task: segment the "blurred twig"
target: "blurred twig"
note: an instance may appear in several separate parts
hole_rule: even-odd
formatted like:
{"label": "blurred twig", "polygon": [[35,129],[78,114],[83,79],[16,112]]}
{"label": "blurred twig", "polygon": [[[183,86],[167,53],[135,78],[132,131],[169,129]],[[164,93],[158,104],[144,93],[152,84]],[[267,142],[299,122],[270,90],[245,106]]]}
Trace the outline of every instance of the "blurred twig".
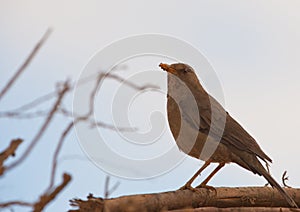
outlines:
{"label": "blurred twig", "polygon": [[46,116],[48,113],[48,111],[38,110],[37,111],[25,113],[23,112],[9,112],[11,111],[5,112],[0,112],[0,118],[3,117],[9,118],[24,119],[28,119],[40,117]]}
{"label": "blurred twig", "polygon": [[69,89],[69,83],[67,82],[65,82],[62,89],[58,91],[58,95],[57,99],[47,117],[45,121],[36,135],[33,139],[28,147],[20,158],[13,163],[6,167],[6,170],[9,170],[20,164],[22,162],[23,162],[28,155],[40,139],[48,127],[54,116],[54,115],[58,108],[64,96],[67,92]]}
{"label": "blurred twig", "polygon": [[54,154],[52,164],[52,168],[50,182],[48,189],[48,191],[51,190],[54,184],[56,170],[58,158],[58,155],[62,147],[64,141],[66,137],[72,128],[73,126],[73,121],[70,123],[69,123],[61,135],[61,137],[60,138]]}
{"label": "blurred twig", "polygon": [[11,202],[1,203],[0,204],[0,208],[10,207],[11,206],[16,205],[23,206],[32,207],[32,203],[25,202],[21,201],[9,201]]}
{"label": "blurred twig", "polygon": [[0,92],[0,101],[3,96],[4,96],[14,83],[21,74],[27,67],[35,56],[38,51],[42,46],[47,39],[51,33],[52,30],[50,29],[48,29],[45,33],[41,39],[36,45],[35,47],[27,58],[21,66],[12,77]]}
{"label": "blurred twig", "polygon": [[[75,124],[79,122],[85,122],[90,123],[91,127],[99,127],[112,130],[127,131],[135,131],[135,128],[125,127],[117,127],[100,121],[94,120],[92,116],[94,113],[94,102],[97,91],[101,86],[101,82],[105,79],[112,79],[125,84],[130,87],[137,90],[156,89],[157,87],[150,85],[146,85],[140,86],[117,75],[110,73],[105,73],[99,72],[96,77],[94,76],[83,79],[76,84],[71,83],[68,81],[57,86],[56,90],[33,100],[12,110],[0,112],[0,118],[5,117],[10,118],[27,119],[45,116],[45,119],[37,133],[34,136],[23,153],[13,162],[7,166],[3,166],[3,162],[11,155],[13,156],[16,149],[23,140],[20,139],[13,140],[8,148],[0,154],[0,175],[22,163],[28,156],[45,133],[54,117],[56,114],[60,114],[66,117],[71,117],[74,119],[66,125],[66,127],[60,136],[58,143],[53,156],[50,180],[49,185],[44,193],[40,197],[38,201],[34,203],[30,203],[16,200],[4,203],[0,203],[0,208],[13,206],[14,205],[32,207],[34,211],[41,211],[49,202],[53,200],[56,196],[71,180],[71,176],[65,173],[63,176],[63,181],[59,186],[55,187],[55,178],[58,161],[58,157],[64,142]],[[87,112],[82,115],[75,114],[65,108],[63,108],[62,103],[67,93],[68,93],[76,87],[97,79],[92,89],[89,94],[89,107]],[[36,55],[38,51],[47,39],[51,32],[49,28],[44,35],[21,66],[0,92],[0,100],[14,84],[18,78],[25,70]],[[110,188],[109,187],[109,176],[105,183],[105,197],[107,198],[119,185],[119,181]],[[54,99],[54,102],[49,110],[37,110],[39,105],[53,99]]]}
{"label": "blurred twig", "polygon": [[53,91],[49,93],[39,97],[30,102],[12,110],[13,111],[25,111],[33,108],[47,101],[51,100],[51,98],[56,96],[57,92],[55,91]]}
{"label": "blurred twig", "polygon": [[108,76],[107,77],[115,80],[121,82],[119,83],[123,83],[130,87],[132,87],[134,89],[138,90],[153,89],[157,89],[160,87],[150,84],[146,84],[141,86],[129,81],[125,81],[127,80],[117,75],[113,74],[107,74],[104,76]]}
{"label": "blurred twig", "polygon": [[[14,156],[15,151],[22,141],[21,139],[17,139],[13,140],[8,148],[0,154],[0,176],[7,170],[11,169],[21,163],[28,155],[42,136],[50,123],[59,106],[65,95],[69,89],[69,83],[65,82],[62,88],[58,88],[55,94],[58,95],[56,100],[45,121],[40,129],[21,157],[9,166],[5,167],[3,165],[4,160],[8,158],[10,155]],[[57,187],[51,192],[42,194],[38,202],[34,203],[30,203],[22,201],[12,201],[4,203],[0,203],[0,208],[9,207],[15,205],[33,207],[35,211],[41,211],[49,202],[53,200],[56,196],[71,180],[71,176],[67,174],[64,174],[62,184]],[[8,82],[0,93],[0,100],[12,86],[17,79],[30,63],[35,56],[38,51],[51,33],[51,29],[48,29],[44,35],[41,39],[37,44],[31,53],[22,65],[15,74]],[[32,116],[34,117],[40,114],[37,112],[29,114],[24,114],[24,110],[30,109],[43,102],[50,99],[54,93],[51,93],[35,100],[27,104],[20,107],[13,112],[9,112],[4,115],[11,117],[15,116],[20,118],[22,116],[27,118]]]}
{"label": "blurred twig", "polygon": [[119,181],[114,184],[111,188],[109,188],[110,176],[106,176],[105,182],[104,193],[104,198],[106,199],[117,189],[120,184],[120,182]]}
{"label": "blurred twig", "polygon": [[33,211],[35,212],[39,212],[42,211],[45,206],[57,196],[60,192],[71,180],[71,176],[68,174],[64,173],[63,176],[63,182],[58,186],[50,192],[46,192],[40,196],[39,200],[37,202],[33,203],[21,201],[12,201],[4,203],[0,203],[0,208],[4,208],[16,205],[29,207],[33,207]]}

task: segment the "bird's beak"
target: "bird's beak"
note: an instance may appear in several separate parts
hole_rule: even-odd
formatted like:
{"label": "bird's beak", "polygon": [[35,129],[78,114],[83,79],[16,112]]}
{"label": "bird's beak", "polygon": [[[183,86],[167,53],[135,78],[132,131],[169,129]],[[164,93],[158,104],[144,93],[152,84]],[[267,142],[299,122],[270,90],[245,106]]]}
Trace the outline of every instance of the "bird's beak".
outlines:
{"label": "bird's beak", "polygon": [[173,74],[176,74],[176,70],[169,65],[168,64],[160,63],[159,67],[163,69],[163,70]]}

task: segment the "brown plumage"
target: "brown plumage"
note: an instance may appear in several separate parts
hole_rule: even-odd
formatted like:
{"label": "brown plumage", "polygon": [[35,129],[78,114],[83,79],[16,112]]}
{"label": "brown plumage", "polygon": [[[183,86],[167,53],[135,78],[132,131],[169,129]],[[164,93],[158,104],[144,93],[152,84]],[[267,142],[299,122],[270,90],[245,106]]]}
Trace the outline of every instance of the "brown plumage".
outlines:
{"label": "brown plumage", "polygon": [[291,207],[298,207],[294,201],[285,191],[271,176],[258,159],[259,158],[266,163],[273,161],[263,151],[252,136],[235,120],[229,115],[221,105],[213,97],[209,95],[201,85],[193,69],[188,65],[180,63],[170,65],[164,64],[160,64],[161,68],[168,72],[168,85],[167,108],[169,125],[174,138],[179,148],[185,153],[191,156],[205,161],[204,165],[195,174],[182,188],[192,189],[191,185],[195,178],[211,163],[219,163],[218,167],[197,187],[206,187],[209,180],[227,163],[233,162],[254,173],[261,175],[274,187],[278,190],[287,201]]}

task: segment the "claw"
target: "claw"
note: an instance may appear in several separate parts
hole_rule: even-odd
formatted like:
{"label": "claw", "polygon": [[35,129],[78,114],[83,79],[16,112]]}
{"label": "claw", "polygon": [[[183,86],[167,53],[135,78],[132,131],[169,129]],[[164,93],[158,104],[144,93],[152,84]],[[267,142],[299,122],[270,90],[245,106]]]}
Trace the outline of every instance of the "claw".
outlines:
{"label": "claw", "polygon": [[179,190],[187,190],[196,191],[196,189],[191,186],[192,185],[186,184],[185,185],[179,188]]}
{"label": "claw", "polygon": [[203,188],[214,191],[215,193],[216,191],[216,190],[213,186],[209,186],[205,184],[201,184],[195,188]]}

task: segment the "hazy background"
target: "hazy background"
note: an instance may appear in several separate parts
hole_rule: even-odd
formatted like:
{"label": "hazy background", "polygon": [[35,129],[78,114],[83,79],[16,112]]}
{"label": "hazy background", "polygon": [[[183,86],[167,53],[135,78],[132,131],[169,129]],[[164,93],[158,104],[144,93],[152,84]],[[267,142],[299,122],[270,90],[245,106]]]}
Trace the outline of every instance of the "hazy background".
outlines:
{"label": "hazy background", "polygon": [[[54,31],[33,62],[19,80],[17,84],[1,102],[0,110],[11,109],[53,89],[55,83],[68,77],[76,79],[93,54],[112,42],[131,35],[146,33],[159,33],[174,36],[188,42],[204,53],[214,67],[222,84],[225,96],[226,108],[257,140],[266,153],[273,159],[274,163],[271,167],[271,173],[279,182],[285,169],[290,177],[288,183],[294,187],[300,187],[299,155],[300,97],[299,69],[300,65],[300,27],[299,1],[202,1],[153,1],[149,2],[135,1],[85,1],[2,1],[0,3],[0,86],[4,84],[19,66],[48,27],[53,27]],[[61,119],[56,119],[45,136],[24,163],[13,171],[7,173],[0,181],[0,201],[19,199],[33,201],[45,190],[49,182],[51,161],[60,131],[64,125]],[[74,197],[85,198],[88,193],[92,193],[96,196],[103,196],[105,173],[92,164],[82,151],[76,139],[74,132],[68,138],[60,155],[57,179],[58,184],[63,171],[71,172],[73,179],[71,183],[45,211],[64,211],[69,209],[68,200]],[[165,191],[180,188],[202,163],[194,159],[187,159],[178,167],[166,175],[149,180],[139,181],[111,178],[112,184],[120,180],[120,185],[112,196],[117,196],[135,193],[144,193]],[[209,184],[215,186],[261,186],[265,184],[264,179],[234,165],[227,165]],[[16,120],[0,119],[0,130],[1,150],[8,145],[11,138],[21,137],[29,141],[42,120]],[[27,208],[16,208],[25,212]]]}

